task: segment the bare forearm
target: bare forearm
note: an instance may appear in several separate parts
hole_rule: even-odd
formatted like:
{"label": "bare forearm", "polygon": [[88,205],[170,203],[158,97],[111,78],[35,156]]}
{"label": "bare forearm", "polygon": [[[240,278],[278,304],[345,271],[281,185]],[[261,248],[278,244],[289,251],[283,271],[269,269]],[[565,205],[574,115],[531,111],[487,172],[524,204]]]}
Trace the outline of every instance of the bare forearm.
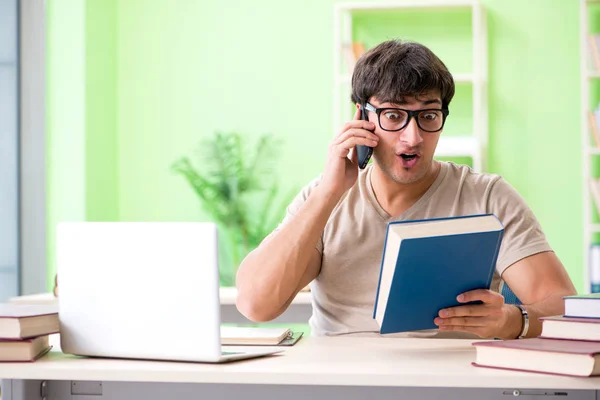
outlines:
{"label": "bare forearm", "polygon": [[257,320],[269,320],[275,318],[285,307],[291,298],[296,292],[306,271],[321,234],[333,209],[339,200],[339,196],[332,195],[317,187],[294,217],[275,234],[246,257],[240,266],[236,279],[238,291],[238,309],[248,317]]}

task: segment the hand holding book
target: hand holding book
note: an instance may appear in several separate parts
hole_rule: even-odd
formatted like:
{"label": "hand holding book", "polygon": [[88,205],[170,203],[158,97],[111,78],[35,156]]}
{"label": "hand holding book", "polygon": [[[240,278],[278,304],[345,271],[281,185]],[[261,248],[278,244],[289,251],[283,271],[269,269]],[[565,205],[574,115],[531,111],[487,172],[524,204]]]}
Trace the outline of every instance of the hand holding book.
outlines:
{"label": "hand holding book", "polygon": [[457,301],[461,303],[470,303],[440,310],[439,316],[434,319],[434,323],[439,326],[439,329],[445,331],[459,331],[472,333],[477,335],[482,338],[501,338],[514,339],[519,332],[520,323],[514,318],[520,318],[520,314],[516,308],[504,303],[504,298],[501,294],[485,289],[476,289],[457,296]]}
{"label": "hand holding book", "polygon": [[[377,291],[375,298],[373,317],[379,325],[382,334],[439,328],[434,321],[439,315],[440,310],[463,306],[465,302],[457,301],[457,295],[468,293],[468,297],[477,297],[477,294],[487,293],[490,288],[504,230],[503,225],[493,214],[419,220],[393,221],[388,224]],[[487,295],[483,297],[483,310],[490,311],[498,300]],[[455,330],[464,329],[465,323],[457,326],[449,325]],[[462,308],[463,312],[468,312],[471,308]],[[459,318],[465,315],[454,315]],[[469,298],[466,301],[477,300]],[[477,289],[484,289],[481,293]]]}

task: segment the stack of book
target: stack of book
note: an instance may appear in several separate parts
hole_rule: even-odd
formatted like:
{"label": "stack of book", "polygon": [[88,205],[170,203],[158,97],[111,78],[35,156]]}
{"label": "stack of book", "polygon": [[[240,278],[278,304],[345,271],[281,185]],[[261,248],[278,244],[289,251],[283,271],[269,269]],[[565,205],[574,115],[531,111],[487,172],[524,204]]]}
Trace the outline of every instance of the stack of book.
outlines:
{"label": "stack of book", "polygon": [[58,306],[53,305],[0,304],[0,362],[29,362],[37,360],[44,355],[51,349],[50,340],[50,335],[59,332]]}
{"label": "stack of book", "polygon": [[586,295],[565,297],[565,311],[564,315],[541,318],[542,324],[542,331],[540,337],[514,340],[473,342],[477,350],[476,360],[473,365],[483,367],[518,370],[554,374],[585,377],[600,375],[600,292]]}

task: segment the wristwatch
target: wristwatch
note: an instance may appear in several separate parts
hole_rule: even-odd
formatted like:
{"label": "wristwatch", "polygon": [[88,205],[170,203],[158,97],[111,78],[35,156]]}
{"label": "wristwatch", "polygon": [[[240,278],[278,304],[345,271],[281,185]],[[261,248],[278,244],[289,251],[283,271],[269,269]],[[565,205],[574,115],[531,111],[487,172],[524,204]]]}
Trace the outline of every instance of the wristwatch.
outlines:
{"label": "wristwatch", "polygon": [[522,328],[518,338],[519,339],[525,338],[528,332],[529,326],[529,318],[528,313],[522,305],[518,304],[513,304],[520,310],[522,317]]}

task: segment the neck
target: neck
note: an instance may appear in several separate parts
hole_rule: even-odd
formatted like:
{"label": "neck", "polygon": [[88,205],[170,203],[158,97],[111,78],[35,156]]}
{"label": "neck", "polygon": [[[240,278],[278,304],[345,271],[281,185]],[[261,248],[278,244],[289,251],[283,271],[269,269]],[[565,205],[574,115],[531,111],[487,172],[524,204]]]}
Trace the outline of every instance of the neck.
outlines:
{"label": "neck", "polygon": [[371,184],[377,200],[381,206],[390,216],[395,217],[401,214],[413,205],[430,187],[438,176],[441,166],[439,162],[433,161],[429,170],[425,176],[418,181],[404,184],[396,182],[375,165],[371,175]]}

